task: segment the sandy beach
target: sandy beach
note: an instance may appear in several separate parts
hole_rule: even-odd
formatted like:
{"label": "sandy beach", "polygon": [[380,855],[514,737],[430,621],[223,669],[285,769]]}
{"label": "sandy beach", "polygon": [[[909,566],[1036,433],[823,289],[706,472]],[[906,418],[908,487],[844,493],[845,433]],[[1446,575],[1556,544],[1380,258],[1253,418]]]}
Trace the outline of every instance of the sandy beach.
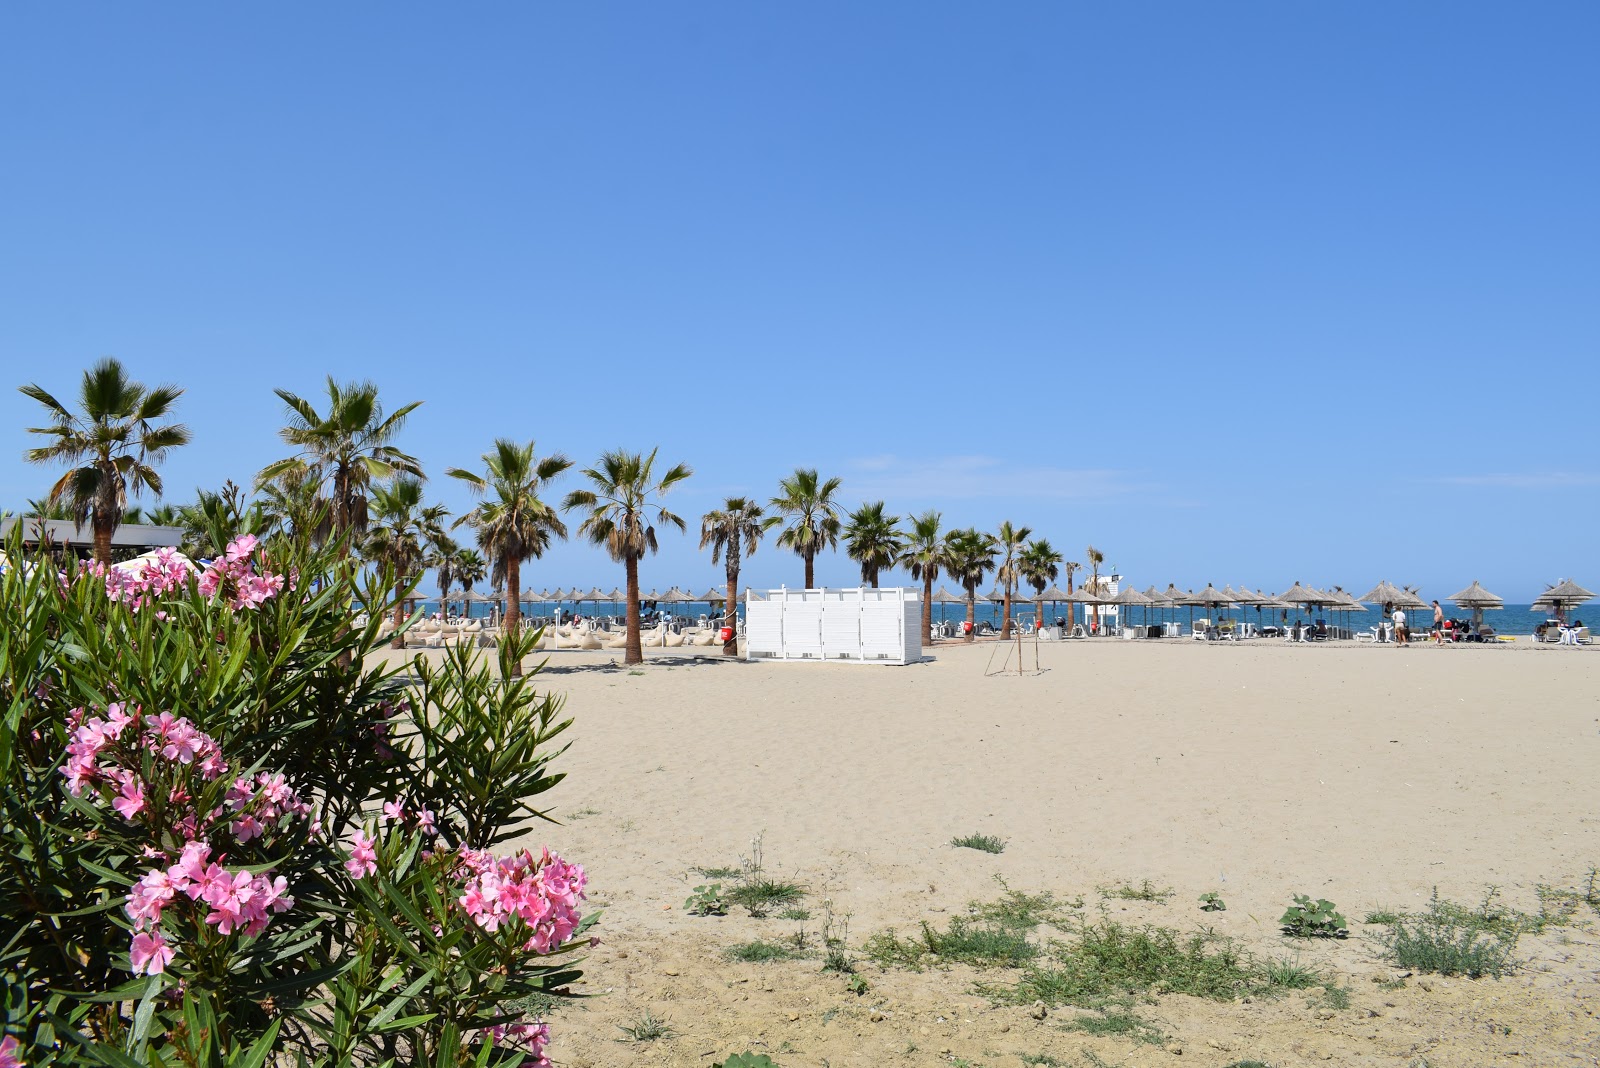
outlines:
{"label": "sandy beach", "polygon": [[[1537,910],[1536,886],[1576,887],[1600,856],[1600,650],[1559,648],[1146,643],[1107,641],[1039,645],[1040,674],[986,676],[1002,659],[991,645],[941,645],[914,667],[752,663],[658,653],[635,671],[614,666],[614,653],[553,653],[544,676],[576,720],[553,813],[564,823],[531,836],[586,864],[605,916],[585,987],[601,997],[559,1014],[555,1050],[568,1065],[703,1064],[748,1047],[788,1065],[1190,1063],[1450,1065],[1593,1063],[1600,1040],[1596,914],[1521,940],[1517,973],[1500,981],[1403,977],[1383,961],[1369,910],[1422,908],[1431,893],[1475,905],[1491,884],[1512,907]],[[1259,955],[1312,964],[1350,992],[1349,1007],[1332,1011],[1320,991],[1226,1004],[1168,995],[1139,1011],[1163,1033],[1159,1043],[1065,1031],[1071,1008],[1043,1018],[975,994],[973,969],[883,970],[860,956],[860,943],[877,932],[940,922],[998,894],[997,878],[1013,888],[1083,899],[1081,914],[1225,934]],[[684,913],[699,867],[735,866],[762,834],[767,873],[803,884],[814,915],[824,899],[850,918],[850,941],[870,990],[857,995],[812,959],[750,965],[722,958],[726,946],[818,924]],[[1295,892],[1332,899],[1351,922],[1350,939],[1315,943],[1282,937],[1275,923]],[[617,1029],[647,1010],[670,1018],[675,1035],[636,1043]],[[1174,891],[1164,903],[1106,897],[1099,889],[1144,882]],[[991,833],[1007,843],[999,855],[951,847],[952,835]],[[1201,913],[1196,898],[1211,890],[1226,898],[1227,912]]]}

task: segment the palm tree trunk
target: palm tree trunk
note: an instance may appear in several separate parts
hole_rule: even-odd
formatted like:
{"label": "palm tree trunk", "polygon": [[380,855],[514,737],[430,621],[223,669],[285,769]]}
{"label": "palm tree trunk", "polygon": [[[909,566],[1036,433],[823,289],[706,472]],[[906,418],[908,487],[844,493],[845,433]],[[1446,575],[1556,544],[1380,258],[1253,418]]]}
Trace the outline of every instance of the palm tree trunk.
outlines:
{"label": "palm tree trunk", "polygon": [[1001,635],[1002,639],[1010,637],[1011,631],[1012,597],[1012,592],[1008,583],[1003,598],[1003,606]]}
{"label": "palm tree trunk", "polygon": [[804,555],[804,589],[809,589],[814,588],[814,550],[808,550]]}
{"label": "palm tree trunk", "polygon": [[924,641],[931,642],[932,622],[931,599],[932,594],[933,578],[931,570],[924,570],[924,593],[922,609],[922,633]]}
{"label": "palm tree trunk", "polygon": [[737,657],[737,618],[739,566],[738,545],[730,544],[727,556],[726,572],[727,580],[727,601],[725,605],[724,626],[730,629],[731,637],[723,643],[723,656]]}
{"label": "palm tree trunk", "polygon": [[[511,553],[506,560],[505,573],[508,598],[505,613],[503,617],[503,631],[509,637],[518,634],[521,622],[520,601],[520,561],[515,553]],[[521,664],[519,660],[511,665],[511,675],[518,678],[522,673]]]}
{"label": "palm tree trunk", "polygon": [[975,588],[969,588],[968,591],[965,640],[970,643],[975,641]]}
{"label": "palm tree trunk", "polygon": [[[1036,625],[1036,629],[1043,624],[1043,603],[1042,596],[1035,598],[1034,602],[1036,613],[1035,619]],[[1042,594],[1042,590],[1037,591]]]}
{"label": "palm tree trunk", "polygon": [[391,649],[401,650],[405,648],[405,636],[400,630],[405,618],[403,597],[406,584],[403,580],[397,579],[395,588],[396,604],[394,610],[395,633],[390,644]]}
{"label": "palm tree trunk", "polygon": [[872,571],[870,579],[870,587],[874,589],[879,588],[879,577],[877,569],[875,567]]}
{"label": "palm tree trunk", "polygon": [[639,664],[643,662],[640,628],[640,612],[638,570],[638,558],[630,554],[625,558],[626,584],[626,613],[625,664]]}
{"label": "palm tree trunk", "polygon": [[94,513],[91,517],[91,521],[93,533],[93,556],[96,561],[105,565],[109,565],[111,561],[111,546],[113,531],[109,516],[102,518],[100,514]]}

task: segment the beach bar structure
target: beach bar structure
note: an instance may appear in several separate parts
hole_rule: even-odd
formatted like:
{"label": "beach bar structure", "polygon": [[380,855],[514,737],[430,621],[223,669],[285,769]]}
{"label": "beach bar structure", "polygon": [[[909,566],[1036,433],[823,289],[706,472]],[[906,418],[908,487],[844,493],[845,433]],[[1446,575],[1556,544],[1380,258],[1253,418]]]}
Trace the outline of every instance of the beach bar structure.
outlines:
{"label": "beach bar structure", "polygon": [[[0,541],[10,538],[14,529],[21,525],[23,545],[32,547],[43,544],[87,558],[93,554],[93,528],[87,521],[80,526],[73,521],[40,519],[32,516],[0,520]],[[180,546],[184,533],[184,528],[123,523],[113,532],[111,542],[112,551],[118,558],[131,557],[156,549]]]}
{"label": "beach bar structure", "polygon": [[921,590],[905,588],[862,588],[748,590],[746,597],[746,659],[859,663],[902,665],[918,662],[922,657]]}

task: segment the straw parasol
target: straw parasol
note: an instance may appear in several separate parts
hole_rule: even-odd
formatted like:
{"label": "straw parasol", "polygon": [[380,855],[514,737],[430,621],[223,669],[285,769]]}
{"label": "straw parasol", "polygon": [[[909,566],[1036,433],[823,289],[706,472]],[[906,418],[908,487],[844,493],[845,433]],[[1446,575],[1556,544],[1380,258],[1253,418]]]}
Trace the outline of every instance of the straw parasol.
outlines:
{"label": "straw parasol", "polygon": [[1475,629],[1482,626],[1482,614],[1484,610],[1499,610],[1504,608],[1504,599],[1486,589],[1475,579],[1470,586],[1450,596],[1448,600],[1460,607],[1471,609],[1473,613],[1473,625]]}
{"label": "straw parasol", "polygon": [[1409,592],[1394,586],[1386,581],[1380,581],[1373,589],[1359,597],[1360,601],[1379,606],[1401,604],[1407,601],[1411,596]]}
{"label": "straw parasol", "polygon": [[1564,579],[1542,593],[1533,603],[1533,607],[1541,607],[1555,610],[1559,617],[1564,618],[1566,611],[1595,598],[1596,594],[1569,579]]}

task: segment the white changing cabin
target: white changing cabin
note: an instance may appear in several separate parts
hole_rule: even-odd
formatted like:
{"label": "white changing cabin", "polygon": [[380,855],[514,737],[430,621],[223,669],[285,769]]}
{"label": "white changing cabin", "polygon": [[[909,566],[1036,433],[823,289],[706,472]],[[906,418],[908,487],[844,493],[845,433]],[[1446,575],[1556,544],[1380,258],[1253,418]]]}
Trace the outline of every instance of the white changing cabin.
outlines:
{"label": "white changing cabin", "polygon": [[921,591],[916,589],[863,587],[754,591],[746,592],[746,659],[862,663],[902,665],[918,662],[922,656]]}

